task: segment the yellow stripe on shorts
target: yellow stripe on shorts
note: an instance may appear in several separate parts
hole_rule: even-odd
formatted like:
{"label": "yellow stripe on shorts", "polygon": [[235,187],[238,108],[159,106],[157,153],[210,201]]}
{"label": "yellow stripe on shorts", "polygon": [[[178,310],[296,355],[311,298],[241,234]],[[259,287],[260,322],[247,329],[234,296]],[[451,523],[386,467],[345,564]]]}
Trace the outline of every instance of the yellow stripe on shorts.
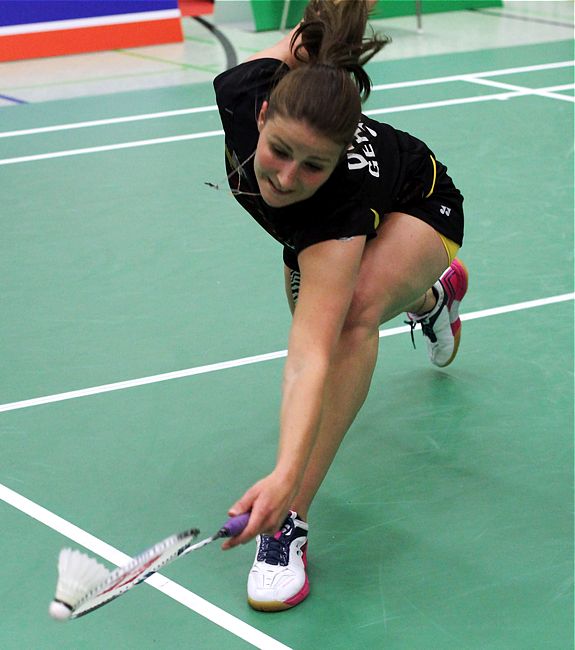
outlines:
{"label": "yellow stripe on shorts", "polygon": [[433,156],[429,155],[432,163],[433,169],[433,178],[432,182],[431,187],[428,193],[424,198],[429,198],[432,194],[434,190],[436,181],[437,170],[436,166],[436,162]]}

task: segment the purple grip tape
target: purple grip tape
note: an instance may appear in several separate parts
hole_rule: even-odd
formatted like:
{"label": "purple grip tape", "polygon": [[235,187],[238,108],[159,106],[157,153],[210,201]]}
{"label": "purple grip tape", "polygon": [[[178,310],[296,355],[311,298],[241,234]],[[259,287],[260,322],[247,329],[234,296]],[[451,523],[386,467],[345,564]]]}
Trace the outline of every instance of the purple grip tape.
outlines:
{"label": "purple grip tape", "polygon": [[240,534],[244,529],[247,525],[250,517],[250,513],[243,513],[243,514],[230,518],[222,527],[218,533],[220,537],[234,537]]}

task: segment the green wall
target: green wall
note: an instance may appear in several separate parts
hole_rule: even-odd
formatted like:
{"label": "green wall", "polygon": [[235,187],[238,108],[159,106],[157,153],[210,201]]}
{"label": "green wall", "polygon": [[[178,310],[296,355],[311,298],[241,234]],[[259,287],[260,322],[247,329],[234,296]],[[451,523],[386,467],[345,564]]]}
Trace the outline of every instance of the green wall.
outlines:
{"label": "green wall", "polygon": [[[274,30],[279,29],[283,12],[284,4],[283,0],[250,0],[255,23],[256,31]],[[502,0],[421,0],[423,14],[489,7],[502,7]],[[415,0],[379,0],[372,14],[374,18],[394,17],[415,14]],[[290,27],[296,24],[302,16],[308,0],[291,0],[290,8],[288,14],[287,26]]]}
{"label": "green wall", "polygon": [[[256,31],[275,30],[279,29],[285,3],[281,0],[250,0],[251,4],[255,23]],[[291,0],[290,8],[288,14],[287,26],[292,27],[301,19],[304,9],[307,4],[307,0]]]}

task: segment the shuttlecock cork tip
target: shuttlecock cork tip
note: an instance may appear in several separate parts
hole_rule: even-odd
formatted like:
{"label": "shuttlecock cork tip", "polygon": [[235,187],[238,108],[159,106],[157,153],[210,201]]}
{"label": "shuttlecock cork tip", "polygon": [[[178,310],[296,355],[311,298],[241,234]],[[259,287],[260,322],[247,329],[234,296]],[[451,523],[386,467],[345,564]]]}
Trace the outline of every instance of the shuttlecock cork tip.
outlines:
{"label": "shuttlecock cork tip", "polygon": [[52,618],[56,620],[64,621],[69,619],[72,613],[71,608],[62,602],[57,600],[53,600],[50,604],[49,609],[49,613]]}

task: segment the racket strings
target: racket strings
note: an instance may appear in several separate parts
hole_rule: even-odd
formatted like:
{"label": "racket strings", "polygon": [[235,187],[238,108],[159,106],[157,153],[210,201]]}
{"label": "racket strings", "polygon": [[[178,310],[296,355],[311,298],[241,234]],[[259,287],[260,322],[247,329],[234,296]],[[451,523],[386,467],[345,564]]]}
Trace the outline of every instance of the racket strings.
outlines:
{"label": "racket strings", "polygon": [[190,547],[193,539],[201,532],[195,528],[184,532],[166,539],[135,557],[128,563],[109,572],[105,580],[89,591],[81,598],[74,608],[72,618],[78,618],[106,604],[121,595],[126,591],[139,584],[181,555]]}
{"label": "racket strings", "polygon": [[[261,193],[257,192],[247,192],[240,189],[243,168],[244,168],[246,164],[254,158],[256,151],[254,151],[246,160],[235,167],[227,176],[225,181],[228,186],[227,188],[221,187],[219,183],[205,182],[204,184],[214,189],[231,193],[234,196],[242,195],[247,196],[261,196]],[[231,178],[237,173],[237,187],[231,187]]]}
{"label": "racket strings", "polygon": [[[108,603],[148,578],[162,568],[191,551],[202,547],[220,538],[239,535],[247,525],[250,513],[244,513],[230,518],[215,534],[195,544],[192,543],[201,531],[194,528],[168,537],[129,560],[126,564],[110,571],[93,559],[83,553],[66,549],[61,550],[58,569],[59,575],[55,598],[50,603],[49,612],[53,618],[61,620],[75,619],[95,610]],[[67,585],[71,582],[75,592],[68,596],[68,600],[62,600],[64,593],[63,585]],[[75,560],[71,565],[67,560],[70,556]],[[100,568],[95,572],[95,566]]]}

